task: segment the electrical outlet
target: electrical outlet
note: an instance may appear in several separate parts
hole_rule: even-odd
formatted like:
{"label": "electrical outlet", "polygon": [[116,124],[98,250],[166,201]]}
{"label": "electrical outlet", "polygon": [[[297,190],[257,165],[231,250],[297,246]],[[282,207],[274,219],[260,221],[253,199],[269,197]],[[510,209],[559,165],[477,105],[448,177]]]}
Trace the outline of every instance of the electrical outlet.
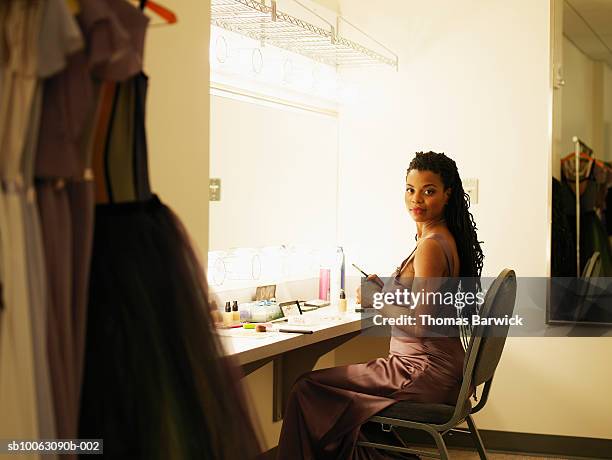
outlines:
{"label": "electrical outlet", "polygon": [[470,204],[478,204],[478,179],[474,178],[467,178],[462,180],[464,191],[470,196]]}
{"label": "electrical outlet", "polygon": [[210,178],[209,183],[209,201],[220,201],[221,197],[221,179],[219,178]]}

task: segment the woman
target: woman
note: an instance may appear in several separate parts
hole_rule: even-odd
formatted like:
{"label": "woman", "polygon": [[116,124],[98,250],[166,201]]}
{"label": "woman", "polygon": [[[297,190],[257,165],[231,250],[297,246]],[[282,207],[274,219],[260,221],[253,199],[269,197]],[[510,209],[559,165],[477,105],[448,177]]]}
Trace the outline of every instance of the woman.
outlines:
{"label": "woman", "polygon": [[[364,363],[319,370],[305,374],[296,381],[289,397],[278,448],[278,458],[282,460],[313,459],[366,459],[389,458],[374,449],[355,446],[357,441],[367,439],[362,425],[373,415],[400,400],[409,400],[417,402],[455,404],[461,387],[464,351],[459,337],[428,337],[394,330],[390,342],[389,356]],[[417,245],[413,253],[399,266],[386,286],[375,274],[367,278],[385,290],[394,291],[398,284],[403,287],[412,286],[409,280],[445,277],[472,277],[477,280],[481,275],[483,256],[477,237],[475,224],[469,209],[469,197],[464,191],[455,162],[443,154],[428,152],[416,154],[407,171],[405,199],[406,207],[417,226]],[[357,295],[360,302],[360,290]]]}

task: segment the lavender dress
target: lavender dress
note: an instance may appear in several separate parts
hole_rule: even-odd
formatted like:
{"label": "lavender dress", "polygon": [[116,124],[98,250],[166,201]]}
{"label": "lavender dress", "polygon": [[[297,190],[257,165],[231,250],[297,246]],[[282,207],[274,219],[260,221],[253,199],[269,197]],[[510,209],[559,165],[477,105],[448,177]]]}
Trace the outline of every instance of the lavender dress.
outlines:
{"label": "lavender dress", "polygon": [[[361,427],[370,417],[398,401],[409,400],[414,402],[455,404],[460,390],[464,357],[464,350],[458,337],[425,338],[401,337],[394,333],[390,340],[389,356],[365,363],[348,365],[313,371],[303,375],[295,383],[288,400],[278,448],[278,460],[319,459],[386,459],[383,453],[374,449],[356,446],[357,441],[367,439]],[[454,266],[451,250],[441,234],[433,234],[426,237],[435,239],[440,243],[446,255],[449,275],[458,276],[458,267]],[[384,287],[384,291],[392,291],[405,285],[400,284],[395,271],[393,278]],[[414,252],[402,264],[411,263]]]}

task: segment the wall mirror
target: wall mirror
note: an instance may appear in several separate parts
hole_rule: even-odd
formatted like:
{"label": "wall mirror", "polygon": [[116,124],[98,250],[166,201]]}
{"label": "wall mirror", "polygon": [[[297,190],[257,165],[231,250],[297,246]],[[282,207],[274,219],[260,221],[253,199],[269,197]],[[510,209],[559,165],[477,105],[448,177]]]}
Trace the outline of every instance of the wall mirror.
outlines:
{"label": "wall mirror", "polygon": [[612,36],[610,26],[612,22],[612,2],[595,2],[588,0],[552,0],[552,47],[553,119],[551,233],[551,278],[547,316],[550,323],[612,324],[612,179]]}

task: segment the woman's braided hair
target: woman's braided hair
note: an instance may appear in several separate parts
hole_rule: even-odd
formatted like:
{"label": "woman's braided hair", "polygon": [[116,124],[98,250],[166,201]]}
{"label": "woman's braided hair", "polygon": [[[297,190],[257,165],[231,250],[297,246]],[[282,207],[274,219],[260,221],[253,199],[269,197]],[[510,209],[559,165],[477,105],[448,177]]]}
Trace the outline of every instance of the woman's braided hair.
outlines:
{"label": "woman's braided hair", "polygon": [[469,195],[464,190],[455,161],[448,157],[443,153],[431,152],[417,152],[408,167],[407,174],[412,170],[431,171],[440,175],[445,188],[451,188],[451,194],[444,211],[444,216],[448,227],[455,239],[460,261],[460,277],[474,278],[475,285],[469,286],[470,282],[466,280],[468,285],[462,282],[463,291],[472,291],[480,289],[480,280],[483,264],[484,255],[477,237],[476,228],[473,216],[469,211],[470,203]]}

